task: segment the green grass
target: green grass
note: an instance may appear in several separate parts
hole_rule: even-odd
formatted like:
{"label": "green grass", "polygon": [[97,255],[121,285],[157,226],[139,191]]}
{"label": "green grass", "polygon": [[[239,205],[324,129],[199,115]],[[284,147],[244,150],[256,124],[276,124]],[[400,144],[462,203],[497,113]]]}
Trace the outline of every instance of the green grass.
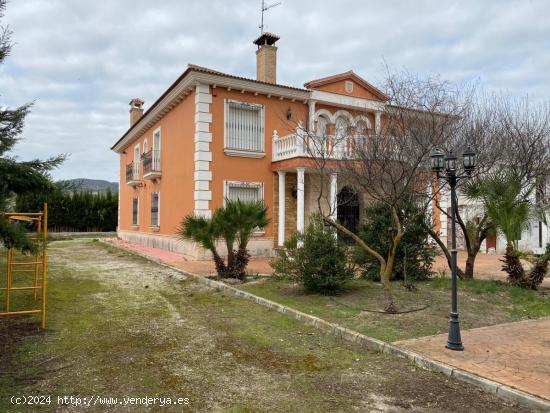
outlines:
{"label": "green grass", "polygon": [[[451,282],[448,278],[437,277],[429,281],[416,284],[418,291],[408,291],[398,283],[394,283],[393,294],[399,309],[404,311],[416,309],[428,306],[428,308],[410,313],[392,315],[373,312],[383,309],[386,302],[384,292],[380,284],[360,279],[353,280],[345,291],[334,297],[325,296],[306,292],[298,285],[275,279],[268,279],[243,285],[243,289],[252,293],[345,326],[370,336],[390,342],[447,332]],[[462,328],[466,329],[533,318],[550,316],[550,295],[548,290],[539,292],[509,286],[499,281],[479,280],[459,281],[459,311]]]}
{"label": "green grass", "polygon": [[[190,407],[145,408],[125,409],[93,406],[86,411],[163,411],[289,412],[398,410],[404,408],[416,411],[448,411],[454,408],[464,411],[485,411],[513,412],[522,411],[468,385],[415,367],[406,361],[376,352],[366,351],[358,346],[322,333],[291,318],[242,299],[237,299],[187,280],[179,280],[175,272],[142,259],[92,241],[78,240],[51,243],[50,253],[48,311],[46,332],[39,331],[35,317],[16,317],[0,320],[0,412],[36,411],[11,405],[9,400],[12,395],[90,396],[189,397]],[[65,411],[55,403],[39,411]],[[327,297],[310,296],[313,303],[322,303]]]}

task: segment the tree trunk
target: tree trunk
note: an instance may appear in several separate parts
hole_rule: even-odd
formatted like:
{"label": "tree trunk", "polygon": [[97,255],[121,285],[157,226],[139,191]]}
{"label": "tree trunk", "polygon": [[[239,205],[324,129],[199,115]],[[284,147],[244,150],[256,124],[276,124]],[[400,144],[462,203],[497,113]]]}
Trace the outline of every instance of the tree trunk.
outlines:
{"label": "tree trunk", "polygon": [[515,251],[511,242],[508,242],[506,248],[504,256],[501,260],[504,264],[502,268],[508,275],[508,282],[512,285],[523,287],[527,286],[526,285],[526,279],[524,270],[520,260]]}
{"label": "tree trunk", "polygon": [[216,271],[219,277],[222,278],[226,278],[227,276],[227,268],[224,261],[219,255],[216,251],[211,251],[213,256],[213,260],[215,264]]}
{"label": "tree trunk", "polygon": [[235,277],[241,280],[245,280],[246,276],[246,268],[248,264],[250,256],[246,247],[240,246],[235,256],[235,261],[233,269],[233,273]]}
{"label": "tree trunk", "polygon": [[[430,227],[426,227],[426,228],[433,240],[437,243],[441,250],[444,254],[446,258],[448,266],[451,271],[452,268],[451,257],[450,252],[447,247],[442,241],[437,233]],[[464,271],[457,266],[457,274],[460,279],[464,279],[465,277]],[[472,272],[473,270],[473,261],[472,263]],[[475,261],[475,256],[474,259]]]}

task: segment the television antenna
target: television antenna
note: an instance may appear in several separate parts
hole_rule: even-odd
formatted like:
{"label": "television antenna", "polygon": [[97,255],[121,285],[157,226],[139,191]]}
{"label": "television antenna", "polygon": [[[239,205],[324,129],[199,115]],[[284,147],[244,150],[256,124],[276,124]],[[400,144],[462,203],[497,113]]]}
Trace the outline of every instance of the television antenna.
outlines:
{"label": "television antenna", "polygon": [[282,2],[279,2],[270,4],[266,4],[264,0],[262,0],[261,7],[261,23],[259,27],[261,31],[262,35],[264,32],[264,13],[270,9],[282,4]]}

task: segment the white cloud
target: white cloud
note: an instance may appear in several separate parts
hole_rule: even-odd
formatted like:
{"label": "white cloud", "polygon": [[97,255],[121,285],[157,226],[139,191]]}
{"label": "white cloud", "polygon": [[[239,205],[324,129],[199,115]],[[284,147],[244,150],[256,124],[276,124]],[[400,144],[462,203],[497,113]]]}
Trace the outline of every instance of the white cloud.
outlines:
{"label": "white cloud", "polygon": [[[255,74],[254,38],[259,34],[259,0],[162,0],[126,0],[95,2],[72,0],[12,0],[8,5],[2,24],[10,24],[16,43],[12,56],[0,68],[0,105],[15,106],[32,100],[35,104],[16,154],[23,158],[44,157],[67,151],[72,157],[53,174],[57,178],[87,177],[117,180],[118,158],[108,149],[128,127],[128,100],[134,97],[143,97],[149,105],[180,75],[188,63],[200,64],[231,73],[251,77]],[[280,82],[298,86],[309,80],[351,69],[375,83],[382,81],[382,61],[394,67],[422,73],[438,73],[443,78],[455,81],[478,79],[488,89],[505,89],[514,94],[528,94],[535,100],[547,99],[550,94],[549,68],[550,3],[544,0],[440,1],[365,1],[288,0],[267,13],[267,29],[280,35],[278,63],[278,74]]]}

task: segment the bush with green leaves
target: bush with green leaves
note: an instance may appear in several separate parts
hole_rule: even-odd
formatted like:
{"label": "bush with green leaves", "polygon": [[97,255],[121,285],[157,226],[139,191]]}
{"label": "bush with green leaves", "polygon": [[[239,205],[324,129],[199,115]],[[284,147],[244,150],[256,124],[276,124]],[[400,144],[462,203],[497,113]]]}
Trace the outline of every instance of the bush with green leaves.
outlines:
{"label": "bush with green leaves", "polygon": [[75,232],[94,232],[115,231],[117,225],[118,203],[118,195],[109,191],[102,193],[94,193],[87,191],[66,191],[59,185],[49,191],[38,191],[17,195],[16,210],[31,212],[43,210],[43,203],[48,203],[48,226],[50,231],[59,232],[64,231]]}
{"label": "bush with green leaves", "polygon": [[[404,280],[406,272],[406,280],[428,280],[433,273],[432,268],[434,260],[437,255],[437,250],[429,241],[429,234],[425,224],[427,217],[412,204],[407,204],[399,207],[399,217],[405,228],[405,234],[397,247],[392,280]],[[391,216],[391,212],[384,204],[376,204],[366,207],[363,221],[357,234],[370,246],[386,255],[390,247],[391,237],[388,237],[388,232],[393,230],[394,221]],[[376,281],[380,280],[379,269],[379,261],[363,249],[356,246],[353,255],[354,261],[358,266],[365,277]]]}
{"label": "bush with green leaves", "polygon": [[[197,217],[191,214],[184,218],[178,231],[180,238],[196,242],[211,252],[219,278],[236,278],[244,280],[246,275],[246,268],[250,256],[248,252],[247,245],[255,230],[264,228],[268,225],[267,208],[262,202],[246,202],[239,200],[226,200],[225,206],[217,209],[211,218]],[[227,262],[219,253],[216,244],[217,239],[223,239],[227,250]],[[234,249],[236,243],[238,249]]]}
{"label": "bush with green leaves", "polygon": [[[307,290],[327,294],[333,294],[342,288],[354,275],[353,267],[348,261],[346,247],[337,241],[335,234],[335,230],[324,223],[321,217],[312,215],[310,222],[303,235],[293,236],[285,242],[285,248],[279,252],[277,257],[272,263],[275,275],[281,277],[289,278],[303,285]],[[302,241],[302,245],[298,247],[298,241]]]}

